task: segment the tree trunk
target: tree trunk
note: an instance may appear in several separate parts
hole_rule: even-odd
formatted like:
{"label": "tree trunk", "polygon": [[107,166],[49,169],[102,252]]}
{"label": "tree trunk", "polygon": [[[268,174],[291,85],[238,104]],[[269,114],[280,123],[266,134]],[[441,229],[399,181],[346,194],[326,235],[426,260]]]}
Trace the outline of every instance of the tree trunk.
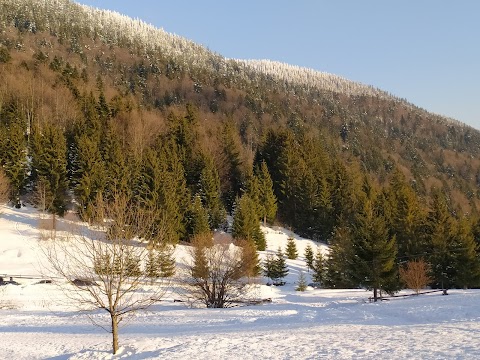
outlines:
{"label": "tree trunk", "polygon": [[377,302],[378,296],[378,289],[376,288],[372,289],[374,290],[374,302]]}
{"label": "tree trunk", "polygon": [[116,354],[118,350],[118,319],[117,315],[115,315],[111,314],[111,320],[112,340],[112,344],[113,354]]}

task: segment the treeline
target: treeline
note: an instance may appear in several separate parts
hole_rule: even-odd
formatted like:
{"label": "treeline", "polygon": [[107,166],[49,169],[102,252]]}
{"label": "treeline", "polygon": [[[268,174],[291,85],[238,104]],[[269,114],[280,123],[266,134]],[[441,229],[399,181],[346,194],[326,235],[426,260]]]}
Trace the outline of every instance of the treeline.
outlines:
{"label": "treeline", "polygon": [[[83,95],[79,101],[82,116],[64,129],[50,122],[28,124],[18,104],[14,100],[2,108],[0,115],[0,161],[11,185],[10,199],[15,203],[22,197],[34,203],[40,210],[63,216],[68,209],[74,209],[86,221],[94,222],[98,199],[109,202],[119,193],[126,195],[131,203],[155,215],[155,224],[149,231],[155,235],[157,244],[174,244],[215,229],[231,230],[234,238],[253,241],[259,251],[265,249],[265,238],[260,229],[260,222],[287,226],[304,236],[331,244],[331,252],[325,263],[325,286],[350,287],[364,286],[393,291],[399,288],[398,267],[412,260],[423,259],[431,263],[433,287],[471,287],[480,285],[479,250],[480,220],[456,212],[443,191],[435,190],[429,205],[416,192],[399,169],[393,170],[387,185],[381,186],[355,165],[347,166],[338,155],[325,149],[325,141],[301,131],[295,132],[288,128],[271,129],[266,132],[250,163],[244,160],[238,130],[232,122],[226,120],[210,140],[220,145],[217,153],[209,149],[207,141],[199,135],[200,126],[197,109],[190,104],[179,114],[173,112],[168,115],[165,129],[139,151],[122,133],[114,116],[116,102],[107,102],[101,90],[97,98],[91,93]],[[233,215],[232,228],[228,229],[227,215]]]}

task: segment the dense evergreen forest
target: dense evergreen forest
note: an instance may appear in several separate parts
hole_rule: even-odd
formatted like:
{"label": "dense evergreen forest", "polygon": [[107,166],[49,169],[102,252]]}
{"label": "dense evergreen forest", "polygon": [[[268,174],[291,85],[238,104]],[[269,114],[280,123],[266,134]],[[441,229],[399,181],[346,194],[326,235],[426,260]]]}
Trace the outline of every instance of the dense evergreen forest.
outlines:
{"label": "dense evergreen forest", "polygon": [[259,222],[284,225],[304,236],[331,244],[331,254],[325,261],[324,285],[334,287],[362,286],[394,291],[399,288],[398,269],[410,261],[424,259],[430,264],[433,287],[471,287],[480,285],[480,224],[478,213],[480,202],[480,132],[459,122],[429,113],[387,93],[331,75],[276,63],[227,60],[189,41],[112,12],[90,9],[66,0],[4,0],[0,4],[0,161],[4,178],[9,181],[11,203],[30,202],[43,211],[62,216],[70,209],[92,223],[97,201],[112,200],[119,192],[157,217],[153,231],[161,243],[189,242],[196,234],[227,227],[227,215],[233,215],[232,236],[253,241],[260,251],[266,246]]}

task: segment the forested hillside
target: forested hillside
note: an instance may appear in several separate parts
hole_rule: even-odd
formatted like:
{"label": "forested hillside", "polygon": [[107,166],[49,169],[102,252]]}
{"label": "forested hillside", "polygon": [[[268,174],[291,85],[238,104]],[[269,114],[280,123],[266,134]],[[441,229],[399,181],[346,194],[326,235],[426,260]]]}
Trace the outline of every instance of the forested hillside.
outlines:
{"label": "forested hillside", "polygon": [[[123,193],[143,208],[155,211],[158,242],[188,241],[197,234],[224,226],[227,213],[234,215],[233,235],[255,241],[259,249],[265,246],[258,222],[281,223],[306,236],[332,244],[327,283],[334,287],[364,285],[364,278],[388,290],[396,288],[396,264],[426,257],[432,266],[433,286],[479,286],[478,246],[480,239],[478,213],[480,202],[480,132],[456,121],[435,115],[375,88],[330,75],[279,63],[229,60],[194,43],[119,14],[84,7],[67,0],[1,0],[0,9],[0,160],[4,172],[0,178],[9,181],[11,202],[30,201],[42,210],[63,216],[68,209],[76,210],[84,220],[92,221],[96,203]],[[375,273],[365,275],[376,262]],[[354,252],[359,248],[366,250],[361,254]]]}

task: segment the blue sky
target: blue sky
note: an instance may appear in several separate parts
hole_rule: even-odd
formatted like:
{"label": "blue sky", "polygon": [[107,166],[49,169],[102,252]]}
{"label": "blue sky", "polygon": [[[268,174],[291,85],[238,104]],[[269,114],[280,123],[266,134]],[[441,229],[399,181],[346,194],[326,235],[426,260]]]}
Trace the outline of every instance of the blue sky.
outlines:
{"label": "blue sky", "polygon": [[216,0],[188,1],[158,1],[80,0],[83,4],[116,11],[129,16],[141,19],[156,26],[199,43],[226,57],[244,59],[270,59],[332,73],[382,89],[433,112],[452,117],[480,129],[480,1],[474,0],[445,1],[441,0],[402,1],[368,0],[363,1],[285,0],[245,0],[236,2]]}

